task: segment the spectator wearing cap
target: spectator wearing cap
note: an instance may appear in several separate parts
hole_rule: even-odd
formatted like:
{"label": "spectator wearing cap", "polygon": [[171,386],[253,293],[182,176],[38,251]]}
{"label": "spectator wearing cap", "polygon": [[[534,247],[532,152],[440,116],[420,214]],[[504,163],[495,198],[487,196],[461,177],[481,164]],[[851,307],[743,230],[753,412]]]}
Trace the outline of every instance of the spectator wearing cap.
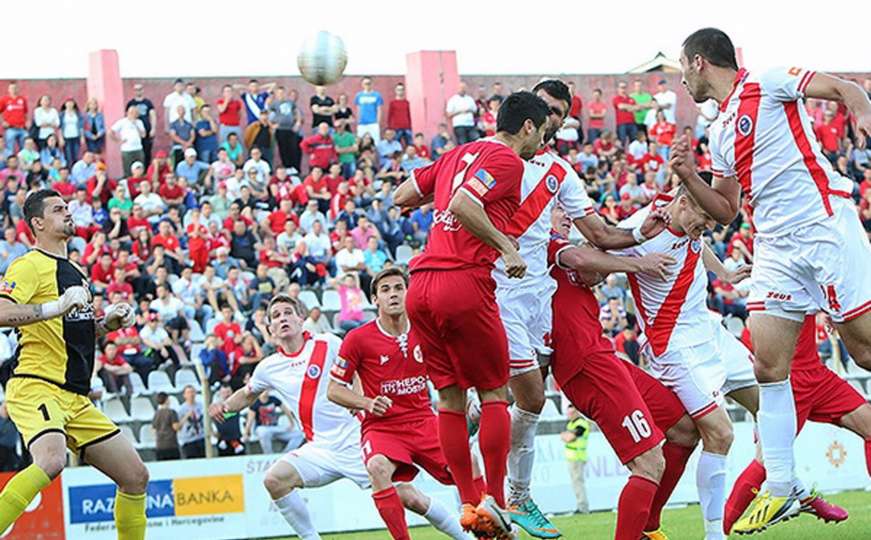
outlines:
{"label": "spectator wearing cap", "polygon": [[[152,161],[148,164],[145,175],[152,184],[156,186],[163,182],[167,175],[172,173],[172,168],[168,158],[167,152],[163,150],[159,150],[154,153]],[[136,189],[138,189],[138,183],[136,183]],[[127,185],[132,185],[129,181]],[[131,193],[131,196],[136,196]]]}
{"label": "spectator wearing cap", "polygon": [[236,95],[235,90],[232,85],[224,85],[222,89],[222,96],[218,99],[216,103],[219,115],[219,135],[221,144],[226,141],[230,133],[235,133],[238,139],[241,135],[241,111],[244,105],[241,100]]}
{"label": "spectator wearing cap", "polygon": [[368,133],[376,143],[380,140],[380,127],[382,112],[384,101],[380,93],[373,89],[372,78],[367,76],[361,79],[361,84],[362,90],[355,95],[354,103],[357,108],[357,116],[358,120],[357,129],[357,136],[360,137]]}
{"label": "spectator wearing cap", "polygon": [[192,149],[196,138],[196,132],[193,125],[184,114],[184,106],[179,104],[176,119],[169,125],[169,134],[170,138],[173,143],[172,150],[172,155],[173,163],[180,163],[184,158],[184,154],[188,149]]}
{"label": "spectator wearing cap", "polygon": [[184,159],[176,164],[175,175],[186,179],[188,185],[195,186],[201,186],[206,189],[211,189],[211,169],[207,163],[198,159],[198,152],[193,148],[187,148],[184,152]]}
{"label": "spectator wearing cap", "polygon": [[81,158],[72,165],[70,172],[71,181],[76,184],[82,184],[95,174],[97,165],[94,153],[89,151],[85,151]]}
{"label": "spectator wearing cap", "polygon": [[656,108],[651,110],[647,115],[646,122],[650,127],[656,120],[656,112],[661,111],[665,114],[666,121],[672,124],[676,124],[676,118],[675,113],[676,111],[677,97],[676,93],[668,88],[668,81],[665,79],[660,79],[657,84],[657,93],[653,96],[656,103]]}
{"label": "spectator wearing cap", "polygon": [[266,184],[270,178],[271,174],[271,165],[263,158],[263,154],[260,148],[255,147],[251,149],[250,157],[245,163],[242,168],[245,177],[247,178],[250,171],[256,171],[256,182],[260,184]]}
{"label": "spectator wearing cap", "polygon": [[163,103],[166,126],[165,127],[168,134],[171,130],[172,123],[182,117],[190,124],[193,119],[192,113],[196,106],[196,103],[192,95],[184,91],[185,85],[183,79],[175,79],[173,87],[173,91],[165,97]]}
{"label": "spectator wearing cap", "polygon": [[[89,197],[89,201],[99,200],[104,206],[108,204],[114,190],[118,185],[117,181],[109,177],[105,163],[100,162],[97,166],[94,175],[88,179],[85,184]],[[137,161],[131,164],[131,169],[137,165],[141,168],[142,163]]]}
{"label": "spectator wearing cap", "polygon": [[333,139],[330,135],[330,128],[326,123],[322,123],[317,127],[317,131],[315,134],[305,138],[301,143],[301,147],[304,153],[308,154],[309,158],[309,165],[312,167],[319,167],[324,170],[328,169],[330,164],[338,161],[338,157]]}
{"label": "spectator wearing cap", "polygon": [[249,154],[255,149],[259,149],[264,160],[271,165],[272,164],[273,128],[269,121],[269,114],[268,110],[261,110],[256,121],[249,124],[244,133],[244,144],[249,150]]}
{"label": "spectator wearing cap", "polygon": [[119,142],[122,158],[123,172],[126,176],[130,174],[130,165],[136,161],[144,161],[144,156],[142,139],[145,135],[145,129],[142,121],[138,119],[138,109],[132,106],[127,109],[126,117],[120,119],[113,125],[111,130],[113,139]]}

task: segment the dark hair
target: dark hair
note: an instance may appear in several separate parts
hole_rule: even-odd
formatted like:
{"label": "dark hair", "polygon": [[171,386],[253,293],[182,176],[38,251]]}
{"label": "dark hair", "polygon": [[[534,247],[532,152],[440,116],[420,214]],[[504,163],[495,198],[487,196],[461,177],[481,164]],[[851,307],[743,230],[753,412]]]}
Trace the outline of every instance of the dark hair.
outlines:
{"label": "dark hair", "polygon": [[721,30],[714,28],[703,28],[691,34],[683,43],[684,55],[691,61],[694,56],[698,55],[704,58],[711,64],[715,66],[731,68],[737,71],[738,69],[734,45],[728,36]]}
{"label": "dark hair", "polygon": [[271,310],[274,305],[281,303],[290,304],[298,316],[303,319],[307,317],[307,308],[303,302],[286,294],[276,294],[269,302],[267,308],[267,318],[271,323]]}
{"label": "dark hair", "polygon": [[544,90],[548,95],[555,99],[566,102],[567,107],[566,113],[568,113],[568,108],[571,108],[572,100],[571,94],[567,86],[563,81],[556,79],[548,79],[540,82],[534,86],[532,92],[537,94],[539,90]]}
{"label": "dark hair", "polygon": [[35,233],[31,220],[34,218],[43,218],[45,209],[45,199],[53,197],[60,197],[59,193],[50,189],[42,189],[30,194],[26,199],[23,207],[23,211],[26,224],[30,227],[31,231]]}
{"label": "dark hair", "polygon": [[399,267],[393,266],[384,269],[375,275],[371,284],[371,293],[373,298],[376,296],[379,283],[383,280],[389,277],[396,276],[401,277],[407,288],[409,284],[409,279],[407,273]]}
{"label": "dark hair", "polygon": [[168,399],[168,394],[165,392],[160,391],[156,395],[156,400],[157,404],[161,405],[165,403]]}
{"label": "dark hair", "polygon": [[497,121],[497,131],[512,134],[518,133],[527,119],[531,120],[536,128],[540,127],[546,120],[550,112],[549,108],[543,100],[531,92],[525,91],[519,91],[511,94],[505,99],[498,110]]}

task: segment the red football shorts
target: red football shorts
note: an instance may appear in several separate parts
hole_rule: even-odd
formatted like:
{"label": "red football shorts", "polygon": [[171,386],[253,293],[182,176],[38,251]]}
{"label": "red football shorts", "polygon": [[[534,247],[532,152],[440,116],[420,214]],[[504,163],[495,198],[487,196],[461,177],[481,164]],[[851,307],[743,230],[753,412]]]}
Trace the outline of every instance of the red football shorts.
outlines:
{"label": "red football shorts", "polygon": [[583,414],[594,421],[599,427],[621,461],[625,464],[663,442],[664,436],[636,386],[625,362],[621,361],[613,353],[595,352],[583,358],[583,370],[561,385],[563,391],[572,404]]}
{"label": "red football shorts", "polygon": [[670,429],[687,413],[677,395],[666,387],[658,380],[639,367],[627,362],[622,362],[628,371],[650,412],[657,427],[664,433]]}
{"label": "red football shorts", "polygon": [[856,410],[867,402],[863,396],[846,381],[824,366],[820,365],[818,369],[793,371],[790,376],[796,406],[797,426],[797,433],[801,430],[807,420],[824,423],[839,425],[842,417]]}
{"label": "red football shorts", "polygon": [[430,378],[438,390],[456,384],[463,389],[472,388],[490,390],[506,385],[509,377],[509,360],[507,338],[495,298],[495,283],[486,269],[468,269],[452,271],[420,271],[412,274],[406,304],[409,318],[422,345],[424,361]]}
{"label": "red football shorts", "polygon": [[381,454],[397,464],[397,468],[392,478],[393,482],[408,482],[414,479],[418,473],[416,465],[422,468],[442,484],[450,485],[454,483],[441,449],[438,434],[438,421],[435,415],[405,423],[392,422],[381,425],[369,422],[362,433],[361,442],[364,463],[368,463],[370,457]]}

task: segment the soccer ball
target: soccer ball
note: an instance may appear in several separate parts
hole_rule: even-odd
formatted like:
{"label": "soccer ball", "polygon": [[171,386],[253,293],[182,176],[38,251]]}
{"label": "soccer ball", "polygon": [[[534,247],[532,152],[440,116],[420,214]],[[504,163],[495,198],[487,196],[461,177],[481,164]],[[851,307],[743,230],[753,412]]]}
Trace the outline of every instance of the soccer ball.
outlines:
{"label": "soccer ball", "polygon": [[341,78],[347,63],[347,55],[343,41],[340,37],[325,31],[321,31],[305,40],[299,53],[297,60],[299,70],[305,80],[314,85],[327,85],[335,83]]}

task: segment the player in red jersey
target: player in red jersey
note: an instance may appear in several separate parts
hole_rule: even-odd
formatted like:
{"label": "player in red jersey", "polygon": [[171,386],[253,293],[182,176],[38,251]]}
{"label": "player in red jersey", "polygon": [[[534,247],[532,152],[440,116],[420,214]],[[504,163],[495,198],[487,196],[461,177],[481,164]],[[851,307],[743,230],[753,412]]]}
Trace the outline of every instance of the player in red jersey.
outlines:
{"label": "player in red jersey", "polygon": [[[508,358],[507,338],[495,299],[495,283],[491,276],[495,259],[502,257],[508,277],[521,278],[527,268],[513,241],[503,233],[519,206],[524,160],[533,156],[541,143],[549,110],[545,101],[529,92],[517,92],[506,98],[499,110],[496,137],[459,146],[431,165],[414,170],[410,179],[397,188],[393,202],[404,207],[415,207],[434,200],[434,221],[424,253],[411,261],[411,282],[407,299],[408,315],[421,342],[428,374],[439,392],[439,434],[441,445],[463,502],[462,526],[468,530],[506,536],[510,530],[510,515],[506,512],[503,487],[510,441],[510,417],[507,404]],[[465,413],[465,391],[475,387],[481,399],[480,446],[486,474],[487,494],[483,499],[474,487]]]}
{"label": "player in red jersey", "polygon": [[[867,471],[871,476],[871,407],[865,398],[846,381],[827,368],[821,361],[817,352],[815,315],[806,315],[797,343],[791,366],[790,381],[795,401],[797,433],[799,433],[807,420],[838,425],[859,435],[865,442],[865,455]],[[728,533],[755,497],[766,477],[766,469],[757,456],[738,477],[726,503],[723,532]],[[810,513],[826,521],[844,521],[848,516],[846,511],[825,501],[814,491],[809,497],[801,501],[802,511]]]}
{"label": "player in red jersey", "polygon": [[[404,509],[408,508],[427,518],[434,527],[454,539],[467,539],[454,514],[437,501],[415,490],[410,483],[418,473],[417,464],[444,485],[453,483],[437,439],[438,422],[429,399],[423,353],[406,315],[405,302],[408,278],[401,269],[391,266],[375,276],[372,283],[372,298],[378,309],[378,318],[346,334],[339,352],[339,357],[330,374],[328,398],[336,404],[355,410],[366,410],[362,423],[361,444],[364,462],[372,484],[372,498],[392,537],[397,540],[410,540]],[[352,389],[355,373],[362,384],[362,394]]]}
{"label": "player in red jersey", "polygon": [[552,358],[551,369],[558,384],[577,409],[597,423],[621,461],[629,468],[631,475],[619,499],[615,539],[636,540],[642,537],[658,540],[668,539],[660,529],[661,510],[673,491],[698,440],[698,434],[692,421],[675,395],[658,381],[637,367],[616,357],[613,343],[605,337],[599,319],[599,304],[588,284],[601,281],[604,274],[612,272],[653,272],[662,274],[673,261],[669,256],[653,253],[638,258],[613,256],[588,247],[571,246],[565,237],[570,224],[558,207],[554,212],[554,226],[561,234],[553,235],[547,253],[557,287],[553,300]]}

